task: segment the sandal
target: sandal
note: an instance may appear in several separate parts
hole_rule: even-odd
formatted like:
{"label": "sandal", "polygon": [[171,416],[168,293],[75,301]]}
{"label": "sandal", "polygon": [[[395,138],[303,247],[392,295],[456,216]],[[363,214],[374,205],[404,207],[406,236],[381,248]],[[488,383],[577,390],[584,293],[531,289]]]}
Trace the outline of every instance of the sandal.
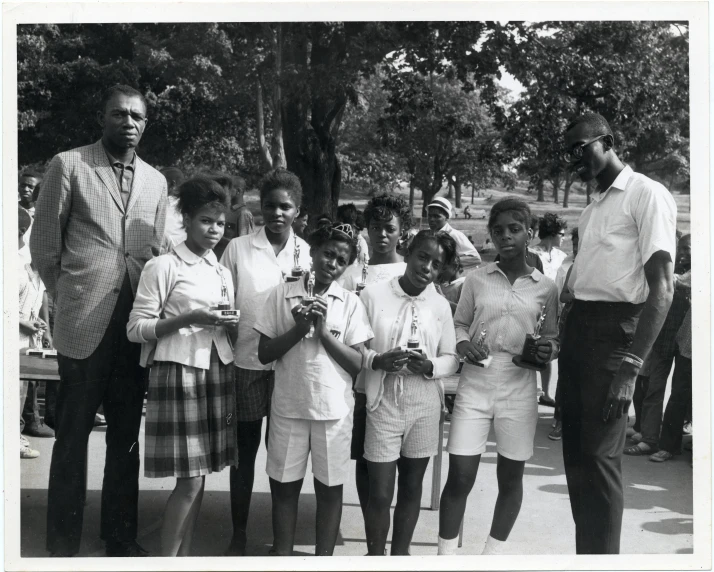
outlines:
{"label": "sandal", "polygon": [[649,456],[649,460],[655,462],[661,463],[666,461],[672,459],[674,455],[666,450],[661,450]]}
{"label": "sandal", "polygon": [[653,450],[651,446],[642,442],[637,445],[629,447],[624,449],[623,453],[627,455],[634,456],[641,456],[648,455],[652,454]]}

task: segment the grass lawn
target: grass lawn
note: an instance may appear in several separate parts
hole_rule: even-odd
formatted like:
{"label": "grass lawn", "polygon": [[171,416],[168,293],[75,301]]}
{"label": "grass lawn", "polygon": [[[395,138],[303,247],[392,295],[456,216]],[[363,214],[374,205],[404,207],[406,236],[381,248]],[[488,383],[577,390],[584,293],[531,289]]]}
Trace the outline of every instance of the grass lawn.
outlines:
{"label": "grass lawn", "polygon": [[[565,210],[561,204],[554,204],[547,195],[545,202],[537,202],[535,193],[527,193],[527,184],[519,183],[514,191],[507,191],[500,186],[481,191],[481,198],[476,196],[472,204],[470,188],[463,192],[462,208],[449,223],[455,228],[472,237],[474,243],[479,250],[488,235],[487,228],[488,213],[492,205],[500,199],[507,196],[517,196],[527,202],[534,214],[541,216],[547,212],[554,212],[566,219],[569,229],[577,225],[580,214],[586,205],[585,185],[573,185],[569,198],[569,207]],[[690,232],[691,215],[690,210],[690,195],[675,193],[674,197],[678,208],[677,226],[685,234]],[[256,225],[262,224],[262,218],[260,213],[258,191],[254,189],[245,193],[245,200],[255,217]],[[370,197],[366,195],[343,192],[339,203],[353,202],[360,209],[364,209]],[[414,215],[419,221],[423,202],[419,192],[415,198]],[[569,232],[567,232],[561,248],[569,254],[572,254],[572,245]],[[467,204],[471,204],[472,219],[463,218],[463,209]],[[404,185],[395,192],[408,199],[409,191],[408,186]],[[447,196],[447,191],[445,186],[438,196]],[[427,228],[426,220],[422,220],[420,228]]]}

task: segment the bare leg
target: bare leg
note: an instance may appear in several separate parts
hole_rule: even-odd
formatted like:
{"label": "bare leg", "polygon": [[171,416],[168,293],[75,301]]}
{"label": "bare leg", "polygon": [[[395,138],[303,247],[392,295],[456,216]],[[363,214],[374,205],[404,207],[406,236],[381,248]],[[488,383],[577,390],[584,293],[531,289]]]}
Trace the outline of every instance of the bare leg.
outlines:
{"label": "bare leg", "polygon": [[339,531],[342,513],[343,485],[329,486],[325,485],[316,479],[314,479],[314,484],[316,496],[316,556],[332,556]]}
{"label": "bare leg", "polygon": [[233,528],[233,535],[229,546],[225,554],[229,556],[244,556],[247,540],[247,526],[254,482],[255,462],[260,443],[262,420],[248,422],[238,422],[237,436],[238,440],[238,467],[230,467],[230,487],[231,513]]}
{"label": "bare leg", "polygon": [[369,498],[369,475],[367,461],[362,458],[356,461],[355,472],[355,480],[359,501],[363,516],[364,519]]}
{"label": "bare leg", "polygon": [[204,477],[191,477],[189,478],[178,478],[176,485],[167,502],[161,532],[161,556],[176,556],[184,538],[192,508],[198,499],[203,488]]}
{"label": "bare leg", "polygon": [[281,483],[269,477],[272,502],[272,519],[274,539],[273,544],[273,551],[280,556],[292,556],[295,535],[299,497],[303,479],[291,482]]}
{"label": "bare leg", "polygon": [[205,477],[203,477],[204,480],[200,491],[195,502],[194,502],[190,512],[187,518],[187,525],[181,545],[176,556],[190,556],[190,549],[197,519],[202,501],[205,488]]}
{"label": "bare leg", "polygon": [[390,508],[394,493],[397,462],[368,462],[369,480],[369,499],[365,515],[365,525],[369,555],[378,556],[384,555],[385,548],[390,525]]}
{"label": "bare leg", "polygon": [[523,497],[523,484],[522,484],[525,461],[516,461],[504,458],[499,453],[497,463],[497,475],[499,491],[494,512],[490,536],[498,540],[505,541],[509,535],[520,511]]}
{"label": "bare leg", "polygon": [[475,482],[481,455],[467,456],[449,454],[449,470],[446,484],[442,493],[440,506],[439,521],[439,537],[446,539],[452,539],[458,536],[465,509],[468,496],[472,489]]}
{"label": "bare leg", "polygon": [[430,458],[407,458],[402,456],[399,461],[399,468],[397,501],[394,513],[394,522],[391,551],[391,555],[409,555],[409,549],[420,511],[423,478]]}

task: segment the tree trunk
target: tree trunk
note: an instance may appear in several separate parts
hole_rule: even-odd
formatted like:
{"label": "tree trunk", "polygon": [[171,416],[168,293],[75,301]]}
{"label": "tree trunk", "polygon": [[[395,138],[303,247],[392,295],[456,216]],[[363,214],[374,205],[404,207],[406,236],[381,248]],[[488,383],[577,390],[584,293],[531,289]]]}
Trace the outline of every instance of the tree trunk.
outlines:
{"label": "tree trunk", "polygon": [[462,181],[458,176],[454,176],[455,204],[456,208],[462,208]]}
{"label": "tree trunk", "polygon": [[409,205],[411,210],[413,211],[414,206],[415,190],[415,179],[413,174],[410,178],[409,185]]}
{"label": "tree trunk", "polygon": [[448,187],[447,198],[451,201],[454,197],[454,186],[452,182],[450,177],[446,180],[448,180]]}
{"label": "tree trunk", "polygon": [[536,183],[537,195],[537,202],[544,202],[544,185],[542,180],[540,180]]}
{"label": "tree trunk", "polygon": [[560,176],[556,176],[552,181],[553,193],[553,199],[554,203],[558,204],[559,202],[559,197],[558,197],[560,182]]}
{"label": "tree trunk", "polygon": [[568,208],[569,204],[568,202],[569,198],[570,190],[574,180],[573,178],[568,178],[568,179],[564,188],[563,193],[564,198],[563,199],[563,208]]}
{"label": "tree trunk", "polygon": [[265,136],[264,110],[263,93],[261,82],[259,77],[256,86],[257,118],[256,117],[257,125],[257,135],[259,147],[261,170],[265,172],[269,171],[273,165],[270,149]]}
{"label": "tree trunk", "polygon": [[283,24],[278,22],[275,37],[275,68],[276,80],[273,87],[272,109],[273,111],[273,128],[271,150],[273,168],[285,168],[287,164],[284,147],[283,136],[283,130],[282,111],[281,107],[282,99],[281,77],[282,73]]}
{"label": "tree trunk", "polygon": [[471,204],[475,203],[474,202],[475,185],[472,181],[471,186]]}

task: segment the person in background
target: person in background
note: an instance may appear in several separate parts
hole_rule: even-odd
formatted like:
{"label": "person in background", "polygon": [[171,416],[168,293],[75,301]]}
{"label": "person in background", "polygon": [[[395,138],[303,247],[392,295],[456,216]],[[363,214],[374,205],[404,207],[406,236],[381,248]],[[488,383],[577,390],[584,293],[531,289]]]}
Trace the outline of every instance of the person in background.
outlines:
{"label": "person in background", "polygon": [[675,365],[672,381],[672,391],[666,407],[662,428],[658,444],[658,451],[649,457],[650,461],[661,463],[671,459],[681,451],[684,422],[692,404],[692,315],[690,306],[676,337]]}
{"label": "person in background", "polygon": [[[364,212],[372,254],[367,271],[366,285],[378,284],[402,275],[406,268],[406,264],[397,252],[400,237],[410,230],[412,225],[411,210],[407,201],[398,195],[390,193],[383,193],[370,199]],[[351,459],[356,460],[355,473],[356,486],[363,517],[367,506],[369,489],[369,478],[367,464],[363,456],[366,430],[367,413],[364,376],[361,371],[354,384],[354,411],[351,446]],[[350,265],[337,282],[348,291],[356,291],[358,284],[362,283],[362,266]]]}
{"label": "person in background", "polygon": [[[554,282],[526,263],[525,250],[532,236],[529,226],[530,210],[526,202],[508,197],[494,204],[489,215],[488,230],[501,259],[467,275],[454,319],[458,355],[464,360],[453,411],[448,444],[449,470],[446,484],[442,493],[439,517],[438,555],[454,555],[468,496],[472,490],[492,425],[495,431],[498,491],[490,532],[482,554],[500,554],[520,511],[523,498],[523,476],[526,462],[532,455],[538,415],[536,400],[536,375],[534,370],[517,366],[511,359],[521,354],[526,335],[531,334],[539,322],[542,326],[537,344],[536,362],[545,363],[557,357],[557,289]],[[493,359],[488,367],[479,367],[478,362],[488,357]]]}
{"label": "person in background", "polygon": [[[541,217],[538,224],[538,235],[540,242],[531,249],[540,257],[543,268],[542,273],[552,280],[556,280],[558,270],[567,256],[560,248],[568,223],[561,217],[553,213],[548,212]],[[544,371],[540,373],[543,394],[539,399],[539,404],[555,408],[555,401],[550,395],[550,383],[552,376],[552,364],[549,363]]]}
{"label": "person in background", "polygon": [[445,198],[441,197],[436,197],[427,207],[429,228],[434,231],[443,231],[448,233],[455,241],[457,245],[457,253],[460,257],[461,263],[466,273],[478,267],[481,263],[480,255],[474,246],[463,233],[453,228],[448,222],[452,215],[453,211],[451,203]]}
{"label": "person in background", "polygon": [[[231,513],[234,533],[225,555],[236,556],[245,555],[247,539],[247,527],[254,480],[255,461],[261,440],[262,418],[269,416],[274,382],[273,365],[263,364],[258,357],[259,334],[254,328],[256,322],[264,312],[270,291],[285,280],[293,268],[295,249],[299,249],[298,264],[305,272],[310,266],[310,248],[306,242],[295,235],[291,227],[302,201],[302,186],[297,176],[286,169],[275,169],[264,175],[259,185],[261,210],[265,225],[257,232],[232,239],[221,258],[221,264],[230,271],[235,289],[236,309],[240,310],[237,341],[234,345],[236,400],[236,418],[238,437],[238,466],[230,468]],[[266,427],[266,445],[269,431]]]}
{"label": "person in background", "polygon": [[236,464],[237,458],[232,346],[229,335],[236,330],[238,315],[221,316],[213,309],[222,303],[234,307],[233,285],[229,271],[219,264],[213,252],[225,229],[225,214],[230,204],[230,195],[216,182],[207,178],[198,177],[187,180],[178,187],[176,194],[187,238],[169,253],[153,259],[145,265],[127,326],[129,341],[143,344],[141,367],[151,366],[146,409],[145,476],[151,478],[176,477],[176,484],[167,502],[160,535],[162,556],[188,556],[203,495],[206,475]]}
{"label": "person in background", "polygon": [[[356,236],[358,253],[353,265],[357,267],[361,268],[365,261],[369,259],[369,248],[367,242],[361,234],[361,231],[364,227],[364,218],[360,212],[353,203],[348,203],[337,206],[337,221],[348,224],[352,226]],[[358,224],[362,218],[362,225]]]}
{"label": "person in background", "polygon": [[575,542],[577,554],[619,554],[624,498],[621,463],[627,420],[637,375],[659,332],[672,302],[677,208],[671,193],[663,186],[623,164],[614,150],[615,140],[608,121],[597,113],[586,113],[569,122],[564,135],[564,158],[582,182],[597,181],[597,190],[579,219],[580,239],[579,250],[568,284],[575,298],[564,327],[559,364],[562,389],[563,458],[576,534]]}
{"label": "person in background", "polygon": [[[309,455],[312,463],[316,501],[316,556],[333,555],[342,513],[343,485],[349,474],[349,451],[354,403],[351,380],[359,372],[362,361],[361,346],[373,336],[363,305],[357,296],[338,285],[336,281],[357,255],[353,226],[338,222],[333,227],[319,229],[308,237],[314,274],[290,283],[281,283],[271,291],[255,327],[260,336],[258,356],[262,364],[275,363],[275,389],[271,409],[267,464],[266,468],[270,481],[274,541],[271,555],[292,556],[296,528],[298,503]],[[314,291],[308,288],[314,281]],[[313,300],[304,300],[310,294]]]}
{"label": "person in background", "polygon": [[19,251],[20,256],[28,263],[31,259],[29,244],[31,233],[32,225],[34,221],[35,209],[35,203],[39,195],[41,183],[43,175],[38,171],[28,169],[23,171],[19,177],[18,192],[18,206],[26,211],[31,217],[31,224],[27,227],[24,239],[24,245]]}
{"label": "person in background", "polygon": [[164,233],[167,202],[166,177],[139,158],[135,151],[147,124],[147,103],[142,94],[130,86],[116,85],[106,90],[96,114],[102,129],[102,138],[93,144],[55,155],[47,169],[35,214],[36,228],[30,239],[31,256],[56,307],[53,341],[57,350],[60,381],[57,399],[56,432],[49,477],[46,547],[53,557],[69,557],[78,553],[81,539],[86,484],[87,444],[98,407],[103,403],[107,421],[107,441],[99,535],[106,543],[106,555],[111,557],[144,556],[148,554],[136,541],[138,520],[139,436],[146,385],[144,368],[139,366],[140,346],[129,341],[125,329],[142,269],[149,259],[160,253]]}
{"label": "person in background", "polygon": [[[52,348],[52,339],[48,324],[49,320],[45,288],[34,265],[20,256],[18,277],[19,287],[19,349],[41,349],[45,345]],[[21,381],[20,388],[20,458],[25,459],[38,458],[39,452],[31,448],[30,441],[21,433],[41,437],[54,437],[54,432],[43,425],[38,412],[36,387],[33,387],[32,395],[28,395],[29,381]],[[24,208],[18,207],[18,252],[24,247],[24,236],[31,223],[31,216]],[[28,408],[26,401],[32,400]]]}
{"label": "person in background", "polygon": [[436,291],[447,299],[451,307],[452,315],[455,313],[466,276],[463,275],[463,269],[461,265],[460,259],[457,254],[453,260],[445,265],[435,284]]}
{"label": "person in background", "polygon": [[[385,551],[390,522],[390,511],[398,468],[398,489],[391,546],[391,555],[408,555],[413,534],[419,517],[423,478],[429,461],[438,451],[440,414],[444,406],[444,389],[440,378],[456,373],[459,363],[456,354],[453,320],[448,303],[429,287],[447,265],[452,265],[456,254],[456,242],[446,233],[426,230],[419,233],[411,243],[406,259],[407,266],[403,276],[369,286],[360,295],[375,335],[365,350],[362,373],[365,383],[368,413],[364,453],[369,475],[369,499],[365,516],[366,532],[369,555],[382,556]],[[409,352],[405,348],[416,335],[421,352]]]}
{"label": "person in background", "polygon": [[465,218],[468,219],[472,218],[472,216],[470,210],[470,206],[468,205],[464,208],[463,213]]}
{"label": "person in background", "polygon": [[167,183],[167,208],[165,234],[166,240],[161,252],[168,252],[172,247],[186,241],[186,231],[183,225],[183,218],[181,214],[178,210],[178,202],[177,189],[182,184],[185,179],[183,172],[177,167],[167,167],[160,172],[165,176]]}
{"label": "person in background", "polygon": [[294,232],[299,238],[304,239],[306,238],[305,233],[308,223],[309,214],[305,208],[301,208],[299,213],[294,219],[292,227]]}
{"label": "person in background", "polygon": [[642,404],[640,426],[641,432],[633,434],[631,438],[636,444],[624,449],[624,454],[632,456],[650,455],[656,452],[660,438],[665,393],[668,379],[674,362],[677,348],[676,339],[685,317],[691,306],[691,235],[684,235],[677,244],[676,259],[674,272],[675,288],[672,302],[666,318],[647,358],[648,374],[647,387]]}
{"label": "person in background", "polygon": [[242,177],[235,175],[232,178],[234,189],[230,211],[227,214],[227,225],[226,229],[229,233],[230,238],[251,234],[254,230],[254,218],[252,213],[245,203],[246,182]]}

